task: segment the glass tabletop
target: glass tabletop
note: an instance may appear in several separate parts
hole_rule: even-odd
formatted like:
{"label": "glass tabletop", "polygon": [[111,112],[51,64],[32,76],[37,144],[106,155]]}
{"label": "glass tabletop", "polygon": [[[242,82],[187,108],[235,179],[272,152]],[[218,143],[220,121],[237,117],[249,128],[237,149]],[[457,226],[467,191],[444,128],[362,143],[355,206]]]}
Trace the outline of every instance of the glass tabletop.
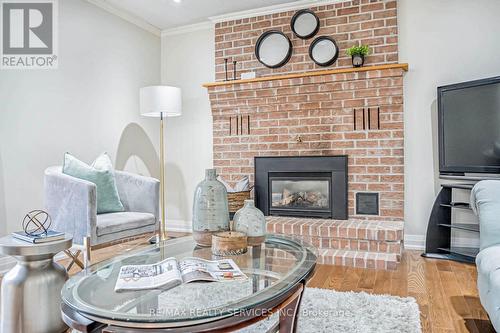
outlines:
{"label": "glass tabletop", "polygon": [[[68,280],[62,291],[63,302],[83,315],[104,323],[122,322],[135,323],[161,323],[169,326],[184,325],[188,322],[202,323],[240,313],[284,294],[310,275],[315,267],[316,257],[315,250],[300,240],[282,236],[268,235],[265,242],[261,246],[249,247],[247,252],[243,255],[223,257],[212,255],[211,248],[198,247],[191,236],[169,240],[160,244],[149,246],[133,253],[129,253],[95,265]],[[246,280],[226,282],[194,282],[178,286],[168,290],[162,289],[120,292],[113,291],[120,269],[123,265],[140,265],[156,263],[168,257],[174,257],[179,260],[188,257],[197,257],[210,260],[231,258],[247,276]]]}

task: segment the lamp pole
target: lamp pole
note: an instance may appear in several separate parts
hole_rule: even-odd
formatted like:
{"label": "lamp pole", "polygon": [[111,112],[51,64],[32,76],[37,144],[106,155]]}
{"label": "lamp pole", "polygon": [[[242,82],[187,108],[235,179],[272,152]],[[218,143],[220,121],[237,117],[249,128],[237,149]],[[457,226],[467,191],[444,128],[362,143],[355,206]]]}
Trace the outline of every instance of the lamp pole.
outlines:
{"label": "lamp pole", "polygon": [[165,183],[164,168],[165,164],[164,147],[164,124],[163,112],[160,113],[160,193],[161,215],[159,235],[159,240],[163,241],[167,239],[166,223],[165,198]]}

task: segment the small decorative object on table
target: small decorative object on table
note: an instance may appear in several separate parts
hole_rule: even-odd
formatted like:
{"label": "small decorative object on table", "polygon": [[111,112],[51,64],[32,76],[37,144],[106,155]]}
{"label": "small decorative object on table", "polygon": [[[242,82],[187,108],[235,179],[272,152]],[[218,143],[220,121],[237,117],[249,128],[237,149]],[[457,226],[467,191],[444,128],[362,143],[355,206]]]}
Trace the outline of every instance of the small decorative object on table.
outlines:
{"label": "small decorative object on table", "polygon": [[59,232],[49,229],[51,225],[51,219],[50,215],[46,212],[42,210],[32,210],[25,215],[22,222],[23,231],[18,231],[11,233],[14,238],[35,244],[49,242],[64,239],[65,235],[63,232]]}
{"label": "small decorative object on table", "polygon": [[207,169],[205,172],[205,179],[197,185],[194,196],[193,211],[193,236],[197,244],[201,246],[211,246],[212,242],[212,234],[218,232],[229,231],[229,216],[227,196],[227,192],[225,186],[216,179],[216,169]]}
{"label": "small decorative object on table", "polygon": [[254,200],[245,200],[244,207],[237,211],[234,217],[234,231],[242,232],[246,234],[248,238],[248,246],[257,246],[265,241],[265,237],[266,223],[264,214],[259,209],[255,207]]}
{"label": "small decorative object on table", "polygon": [[363,45],[359,46],[353,46],[349,48],[345,51],[348,56],[351,56],[352,60],[353,67],[362,67],[364,64],[365,56],[369,54],[370,52],[370,47],[367,45]]}
{"label": "small decorative object on table", "polygon": [[42,210],[32,210],[26,214],[23,220],[22,224],[24,232],[28,235],[35,236],[39,236],[47,232],[51,225],[52,221],[50,215],[46,212]]}
{"label": "small decorative object on table", "polygon": [[242,254],[247,252],[247,236],[245,233],[233,231],[229,231],[227,232],[223,232],[212,235],[212,253],[217,256],[238,255]]}

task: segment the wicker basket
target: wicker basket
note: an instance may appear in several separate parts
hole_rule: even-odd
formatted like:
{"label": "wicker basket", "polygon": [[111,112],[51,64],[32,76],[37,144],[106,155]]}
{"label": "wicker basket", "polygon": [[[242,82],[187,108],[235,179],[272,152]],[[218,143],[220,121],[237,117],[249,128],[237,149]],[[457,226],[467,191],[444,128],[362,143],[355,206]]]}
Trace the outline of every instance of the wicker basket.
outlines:
{"label": "wicker basket", "polygon": [[251,189],[247,191],[233,192],[227,193],[228,199],[229,212],[232,213],[236,212],[244,206],[244,201],[250,199],[250,195]]}

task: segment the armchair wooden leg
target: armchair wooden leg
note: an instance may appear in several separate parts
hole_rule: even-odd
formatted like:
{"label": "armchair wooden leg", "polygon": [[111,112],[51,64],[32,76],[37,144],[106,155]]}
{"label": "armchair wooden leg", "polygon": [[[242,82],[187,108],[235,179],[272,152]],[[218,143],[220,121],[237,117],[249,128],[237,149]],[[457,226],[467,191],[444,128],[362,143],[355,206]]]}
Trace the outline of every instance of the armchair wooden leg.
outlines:
{"label": "armchair wooden leg", "polygon": [[88,268],[91,264],[91,248],[90,237],[84,237],[83,241],[85,249],[84,256],[84,264],[85,268]]}
{"label": "armchair wooden leg", "polygon": [[74,263],[82,269],[84,268],[84,264],[82,262],[79,258],[79,256],[81,252],[81,250],[79,250],[72,252],[69,250],[64,250],[64,253],[72,260],[66,268],[67,271],[69,271],[72,267]]}

